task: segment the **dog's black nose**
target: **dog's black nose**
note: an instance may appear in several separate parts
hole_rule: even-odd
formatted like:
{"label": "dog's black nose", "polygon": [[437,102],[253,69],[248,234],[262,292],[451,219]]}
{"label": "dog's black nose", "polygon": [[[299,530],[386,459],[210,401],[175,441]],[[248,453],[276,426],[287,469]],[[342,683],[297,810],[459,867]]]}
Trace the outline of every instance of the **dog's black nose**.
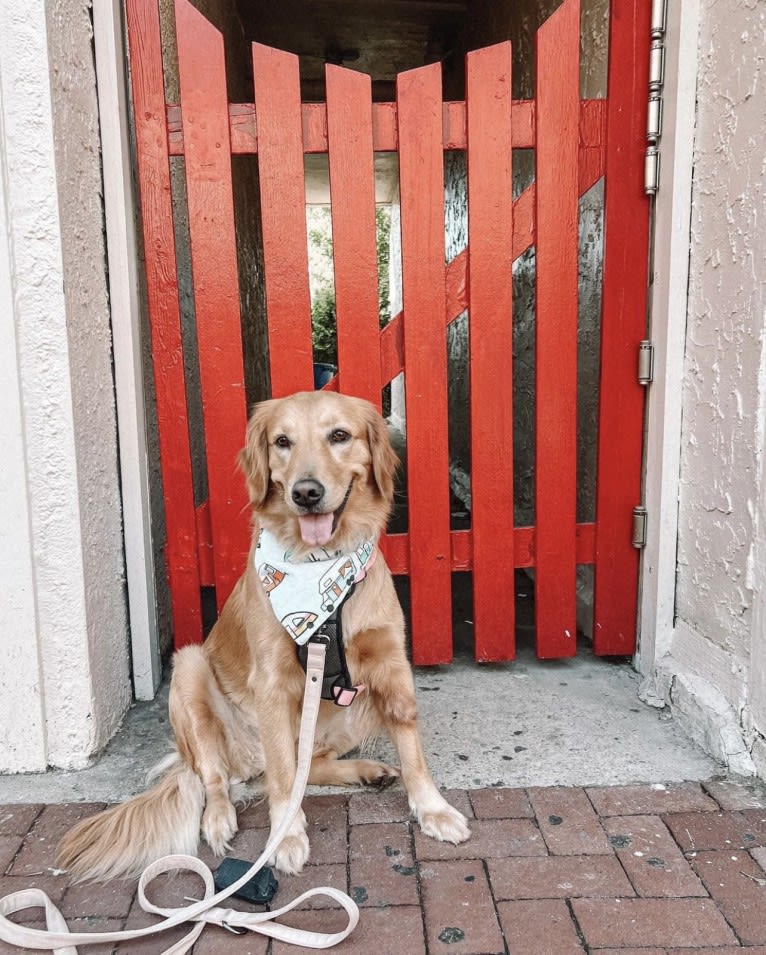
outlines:
{"label": "dog's black nose", "polygon": [[320,482],[314,479],[304,479],[296,482],[293,488],[291,494],[293,502],[300,507],[311,508],[315,507],[321,503],[325,493],[325,488]]}

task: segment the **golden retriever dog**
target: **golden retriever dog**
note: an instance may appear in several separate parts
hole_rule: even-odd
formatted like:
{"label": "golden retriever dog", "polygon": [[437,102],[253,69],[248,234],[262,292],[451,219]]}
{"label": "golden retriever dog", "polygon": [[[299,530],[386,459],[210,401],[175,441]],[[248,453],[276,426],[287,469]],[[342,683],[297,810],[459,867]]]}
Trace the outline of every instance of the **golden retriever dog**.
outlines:
{"label": "golden retriever dog", "polygon": [[[253,543],[246,567],[205,644],[184,647],[175,656],[168,704],[177,750],[158,767],[159,781],[141,795],[78,823],[59,845],[58,862],[77,880],[136,876],[148,863],[167,853],[196,853],[200,833],[216,854],[224,854],[238,828],[231,787],[254,779],[267,797],[272,831],[284,817],[296,771],[296,750],[305,677],[294,640],[274,614],[266,582],[256,567],[259,532],[268,532],[293,563],[302,563],[320,548],[333,556],[350,554],[366,542],[375,542],[385,526],[392,506],[396,459],[383,418],[366,401],[328,392],[306,392],[257,404],[252,414],[240,462],[247,481],[254,522]],[[405,648],[404,620],[384,558],[377,552],[342,608],[343,638],[348,671],[355,686],[364,686],[351,705],[341,707],[331,700],[321,702],[309,782],[321,785],[381,785],[400,775],[411,809],[424,834],[456,844],[470,837],[466,820],[438,791],[427,768],[419,732],[413,678]],[[310,857],[305,815],[300,811],[270,860],[284,873],[298,873]],[[401,769],[367,758],[340,758],[383,731],[388,733],[398,753]]]}

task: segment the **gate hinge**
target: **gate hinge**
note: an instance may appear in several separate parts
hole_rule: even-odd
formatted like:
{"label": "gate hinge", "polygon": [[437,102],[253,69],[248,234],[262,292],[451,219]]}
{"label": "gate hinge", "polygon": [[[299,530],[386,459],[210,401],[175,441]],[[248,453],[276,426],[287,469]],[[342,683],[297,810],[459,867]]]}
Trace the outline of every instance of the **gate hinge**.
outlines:
{"label": "gate hinge", "polygon": [[638,505],[633,510],[633,521],[632,544],[635,548],[641,549],[646,546],[647,524],[647,509],[642,505]]}
{"label": "gate hinge", "polygon": [[638,383],[643,386],[647,386],[653,381],[654,365],[654,347],[652,342],[648,340],[643,340],[639,342],[638,355]]}
{"label": "gate hinge", "polygon": [[646,136],[648,144],[645,157],[644,190],[647,195],[655,195],[659,187],[660,161],[659,146],[662,130],[662,120],[665,48],[665,37],[667,10],[667,0],[652,0],[651,25],[651,40],[649,70],[649,93],[647,113],[647,125]]}

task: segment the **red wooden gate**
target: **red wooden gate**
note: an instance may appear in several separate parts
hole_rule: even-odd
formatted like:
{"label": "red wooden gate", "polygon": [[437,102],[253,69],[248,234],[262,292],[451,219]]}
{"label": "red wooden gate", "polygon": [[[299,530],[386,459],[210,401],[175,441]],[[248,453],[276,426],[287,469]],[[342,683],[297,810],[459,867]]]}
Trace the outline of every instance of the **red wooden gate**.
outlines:
{"label": "red wooden gate", "polygon": [[[380,404],[381,388],[403,370],[406,384],[409,532],[387,536],[382,545],[394,574],[410,574],[413,660],[420,664],[448,662],[452,654],[451,572],[473,572],[476,658],[487,661],[514,658],[514,568],[535,568],[537,656],[562,657],[575,654],[576,565],[594,564],[594,650],[600,654],[628,654],[635,649],[638,556],[631,543],[632,511],[640,496],[643,393],[635,373],[639,341],[645,336],[648,212],[642,181],[650,5],[640,0],[612,0],[608,100],[579,100],[579,0],[566,0],[538,32],[536,100],[511,101],[511,44],[503,43],[467,55],[466,102],[443,102],[438,63],[399,75],[395,103],[372,104],[369,76],[328,65],[326,104],[301,104],[297,56],[253,43],[255,103],[227,103],[222,36],[185,0],[175,0],[181,105],[165,102],[157,0],[127,0],[127,13],[146,270],[167,528],[167,558],[176,646],[201,640],[200,587],[214,586],[220,608],[244,565],[249,536],[245,490],[233,464],[244,437],[246,416],[230,157],[244,152],[258,155],[272,394],[312,388],[313,375],[304,188],[304,152],[328,153],[331,184],[339,374],[332,386]],[[601,176],[605,177],[605,235],[596,521],[576,523],[576,411],[578,288],[578,200]],[[535,524],[516,528],[513,521],[512,262],[534,244],[536,252]],[[209,498],[194,507],[169,168],[170,157],[184,156]],[[445,328],[468,307],[470,317],[471,529],[450,530]],[[374,151],[399,152],[404,309],[379,333],[375,236]],[[443,153],[448,148],[468,151],[468,248],[445,267]],[[512,149],[535,148],[536,181],[514,200],[511,191]]]}

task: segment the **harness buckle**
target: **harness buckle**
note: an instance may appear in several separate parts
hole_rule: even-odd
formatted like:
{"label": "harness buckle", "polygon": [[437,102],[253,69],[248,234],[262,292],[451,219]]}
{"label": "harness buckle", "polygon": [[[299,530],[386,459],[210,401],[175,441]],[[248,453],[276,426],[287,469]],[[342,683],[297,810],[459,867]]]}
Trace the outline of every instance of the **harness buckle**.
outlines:
{"label": "harness buckle", "polygon": [[343,707],[351,706],[359,692],[364,687],[358,686],[349,687],[349,686],[336,685],[332,687],[332,692],[334,697],[333,702],[337,705]]}
{"label": "harness buckle", "polygon": [[323,643],[327,646],[329,646],[333,639],[329,633],[325,629],[323,624],[323,627],[309,638],[308,643]]}

